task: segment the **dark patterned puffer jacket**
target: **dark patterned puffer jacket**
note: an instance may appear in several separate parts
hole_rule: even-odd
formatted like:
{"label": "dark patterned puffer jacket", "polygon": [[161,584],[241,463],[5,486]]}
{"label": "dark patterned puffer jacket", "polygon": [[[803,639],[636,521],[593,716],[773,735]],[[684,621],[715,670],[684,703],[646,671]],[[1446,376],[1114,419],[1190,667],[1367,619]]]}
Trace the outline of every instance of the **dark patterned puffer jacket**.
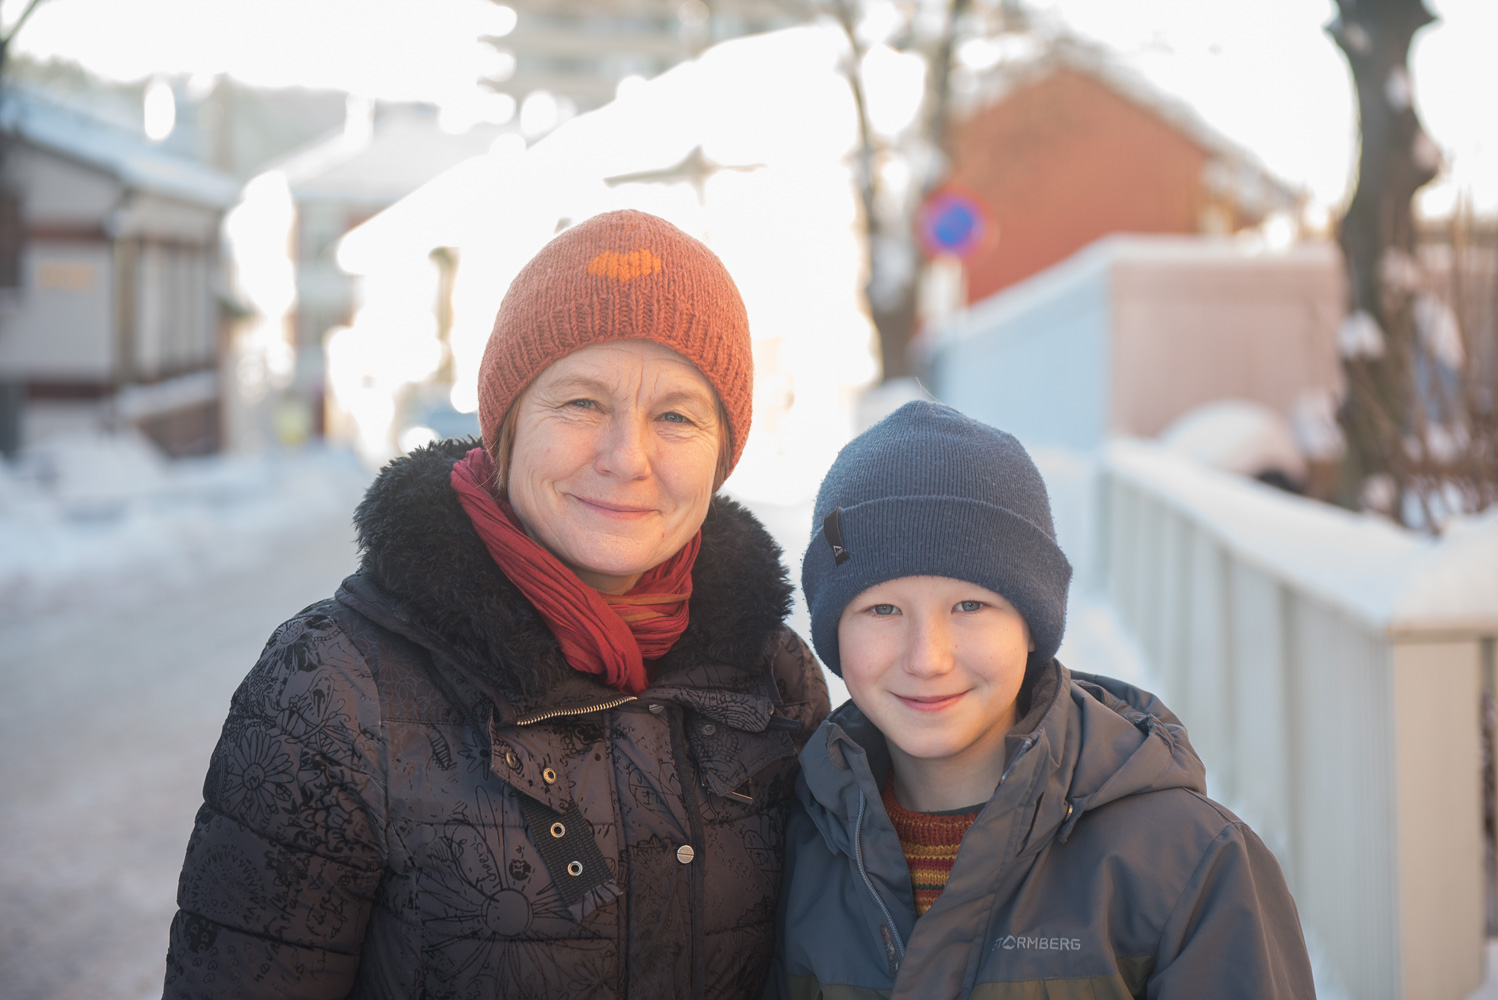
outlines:
{"label": "dark patterned puffer jacket", "polygon": [[775,544],[750,513],[719,497],[704,522],[687,630],[657,666],[655,683],[634,699],[568,667],[544,621],[492,561],[449,486],[450,467],[472,445],[448,441],[395,462],[380,475],[355,516],[364,560],[336,595],[281,625],[237,693],[212,760],[179,886],[164,987],[167,997],[665,998],[758,996],[769,964],[796,754],[829,708],[825,682],[803,643],[782,625],[790,593]]}

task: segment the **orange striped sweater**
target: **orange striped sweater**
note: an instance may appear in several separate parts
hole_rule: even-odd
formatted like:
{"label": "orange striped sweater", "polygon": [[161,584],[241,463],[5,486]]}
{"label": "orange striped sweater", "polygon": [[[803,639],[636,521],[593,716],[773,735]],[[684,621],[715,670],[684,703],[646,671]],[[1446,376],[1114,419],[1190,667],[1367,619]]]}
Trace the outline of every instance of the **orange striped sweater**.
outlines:
{"label": "orange striped sweater", "polygon": [[946,813],[922,813],[905,809],[896,801],[893,789],[893,774],[892,770],[882,789],[882,800],[898,836],[909,867],[917,917],[923,915],[930,909],[946,884],[963,837],[976,819],[983,806]]}

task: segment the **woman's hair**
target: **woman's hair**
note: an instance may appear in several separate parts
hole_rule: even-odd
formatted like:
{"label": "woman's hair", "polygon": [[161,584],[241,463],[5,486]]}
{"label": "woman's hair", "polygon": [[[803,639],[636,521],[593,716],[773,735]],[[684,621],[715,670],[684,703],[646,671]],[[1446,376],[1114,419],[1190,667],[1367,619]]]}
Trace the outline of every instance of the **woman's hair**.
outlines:
{"label": "woman's hair", "polygon": [[[508,410],[496,429],[489,452],[495,471],[495,487],[502,493],[507,490],[508,473],[513,453],[520,402],[524,397],[523,391]],[[717,492],[734,467],[733,431],[726,410],[715,391],[713,395],[718,424],[718,452],[712,492]]]}

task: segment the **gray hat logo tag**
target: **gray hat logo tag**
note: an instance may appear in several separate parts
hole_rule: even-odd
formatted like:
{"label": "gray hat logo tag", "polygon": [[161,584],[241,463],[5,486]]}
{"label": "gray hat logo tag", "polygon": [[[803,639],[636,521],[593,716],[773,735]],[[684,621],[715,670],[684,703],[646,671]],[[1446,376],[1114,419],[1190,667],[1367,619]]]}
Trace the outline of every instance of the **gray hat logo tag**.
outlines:
{"label": "gray hat logo tag", "polygon": [[840,507],[833,509],[824,520],[823,527],[823,533],[832,551],[835,565],[840,565],[849,560],[851,555],[844,546],[840,526]]}

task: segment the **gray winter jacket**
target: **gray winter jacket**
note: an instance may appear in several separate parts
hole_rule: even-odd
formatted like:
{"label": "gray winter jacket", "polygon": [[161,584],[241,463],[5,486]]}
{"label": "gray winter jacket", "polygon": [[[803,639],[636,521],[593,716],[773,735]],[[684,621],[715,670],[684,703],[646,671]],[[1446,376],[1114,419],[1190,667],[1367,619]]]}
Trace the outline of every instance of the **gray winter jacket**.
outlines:
{"label": "gray winter jacket", "polygon": [[450,467],[470,446],[450,441],[399,460],[382,472],[356,516],[364,563],[331,600],[312,606],[279,628],[234,699],[210,768],[182,872],[167,964],[166,997],[311,998],[661,998],[758,996],[770,961],[786,819],[792,803],[796,753],[827,711],[826,685],[803,643],[781,625],[790,593],[774,543],[750,514],[723,498],[713,500],[693,572],[690,623],[637,699],[570,668],[546,624],[491,559],[449,486]]}
{"label": "gray winter jacket", "polygon": [[879,793],[890,763],[884,739],[851,701],[827,719],[803,751],[797,810],[791,821],[777,958],[766,997],[1027,1000],[1078,998],[1185,1000],[1311,998],[1315,993],[1296,909],[1274,856],[1244,823],[1204,795],[1204,771],[1179,721],[1153,696],[1112,679],[1072,673],[1054,661],[1039,674],[1025,718],[1008,737],[1006,774],[963,841],[946,887],[931,909],[917,921],[907,864]]}

